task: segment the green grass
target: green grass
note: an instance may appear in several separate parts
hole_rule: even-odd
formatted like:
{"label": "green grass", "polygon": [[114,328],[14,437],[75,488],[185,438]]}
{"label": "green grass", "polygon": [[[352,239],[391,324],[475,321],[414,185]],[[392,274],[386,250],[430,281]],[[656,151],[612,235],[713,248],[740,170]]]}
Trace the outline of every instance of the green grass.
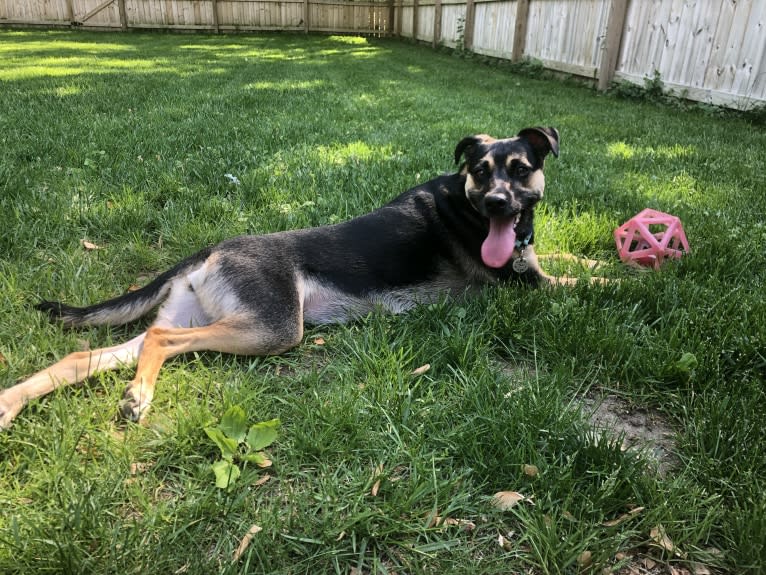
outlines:
{"label": "green grass", "polygon": [[[6,387],[88,342],[93,348],[124,340],[143,326],[65,331],[30,309],[39,297],[83,304],[118,294],[199,248],[230,236],[333,223],[370,210],[415,184],[453,168],[451,155],[458,139],[478,131],[506,137],[529,125],[553,125],[561,131],[561,158],[547,161],[547,191],[537,219],[538,252],[566,252],[604,260],[617,285],[538,291],[497,288],[469,301],[446,301],[397,317],[373,315],[350,325],[311,329],[304,345],[279,358],[239,358],[210,353],[173,360],[162,371],[152,413],[143,426],[116,424],[116,406],[131,370],[100,375],[85,385],[61,390],[25,409],[9,432],[0,434],[0,565],[2,573],[576,573],[580,554],[590,550],[595,571],[615,565],[615,554],[648,554],[661,563],[683,566],[695,561],[729,573],[761,573],[766,567],[766,305],[762,291],[766,276],[766,133],[742,119],[607,97],[580,86],[526,77],[404,43],[353,38],[278,35],[229,37],[3,31],[0,36],[0,386]],[[620,437],[600,437],[577,407],[577,398],[589,391],[607,391],[664,415],[676,429],[677,467],[662,477],[650,457],[620,450]],[[246,472],[231,491],[216,489],[210,465],[218,454],[203,430],[234,404],[243,406],[251,423],[279,417],[282,423],[268,483],[252,485],[263,473]],[[680,215],[692,247],[691,255],[657,273],[635,274],[617,263],[611,230],[646,206]],[[504,513],[490,506],[491,496],[499,490],[519,491],[533,500]],[[679,551],[676,555],[649,549],[650,531],[661,524]],[[238,563],[230,560],[241,539],[253,523],[263,527]],[[616,527],[603,526],[633,506],[646,509]],[[470,521],[474,529],[435,523],[434,516]],[[420,377],[410,373],[427,362],[432,368]],[[537,476],[525,475],[523,465],[537,465]],[[102,248],[85,251],[82,238]]]}

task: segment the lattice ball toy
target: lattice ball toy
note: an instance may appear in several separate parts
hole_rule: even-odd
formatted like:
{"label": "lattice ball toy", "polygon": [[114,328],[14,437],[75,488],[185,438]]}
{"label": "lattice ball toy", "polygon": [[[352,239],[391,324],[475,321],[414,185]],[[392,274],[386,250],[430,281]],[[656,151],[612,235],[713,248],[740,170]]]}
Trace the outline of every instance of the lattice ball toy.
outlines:
{"label": "lattice ball toy", "polygon": [[650,209],[645,209],[616,229],[614,235],[620,259],[625,263],[658,269],[666,258],[679,258],[690,251],[688,242],[679,218],[665,213]]}

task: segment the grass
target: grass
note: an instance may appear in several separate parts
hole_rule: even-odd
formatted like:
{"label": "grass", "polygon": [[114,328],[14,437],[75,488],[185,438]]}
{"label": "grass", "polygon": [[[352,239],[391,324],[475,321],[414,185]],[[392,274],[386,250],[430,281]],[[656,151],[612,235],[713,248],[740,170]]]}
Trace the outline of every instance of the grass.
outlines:
{"label": "grass", "polygon": [[[86,385],[62,390],[28,407],[0,441],[0,572],[7,573],[575,573],[588,550],[594,573],[649,556],[662,565],[691,569],[692,563],[731,573],[761,573],[766,567],[766,397],[766,305],[763,294],[766,271],[766,134],[743,120],[606,97],[581,86],[530,78],[403,43],[342,37],[170,35],[3,31],[0,35],[0,254],[0,386],[7,387],[74,349],[124,340],[143,326],[66,331],[45,321],[30,305],[42,297],[81,305],[120,293],[203,246],[230,236],[331,223],[368,211],[415,184],[452,168],[453,145],[468,133],[511,135],[526,125],[553,125],[562,132],[561,158],[547,162],[548,190],[537,221],[538,252],[566,252],[601,259],[621,282],[604,287],[545,290],[493,289],[472,300],[444,301],[395,318],[376,314],[350,325],[312,328],[304,345],[279,358],[240,358],[211,353],[171,361],[162,372],[154,407],[145,425],[119,426],[113,418],[129,369],[96,377]],[[243,406],[251,423],[279,417],[282,425],[267,483],[253,484],[266,473],[248,470],[230,491],[216,489],[210,465],[218,453],[204,431],[232,405]],[[596,432],[576,400],[587,393],[609,392],[669,419],[676,431],[676,467],[662,476],[650,456],[621,450],[620,437]],[[611,230],[646,206],[681,216],[693,253],[658,273],[635,274],[617,264]],[[532,500],[505,511],[493,508],[490,496],[501,490],[519,491]],[[230,558],[252,524],[263,527],[237,563]],[[672,552],[651,545],[651,531],[661,525],[674,545]],[[615,526],[603,525],[638,506],[645,509]],[[432,368],[418,377],[410,373],[427,362]],[[84,250],[83,238],[101,248]]]}

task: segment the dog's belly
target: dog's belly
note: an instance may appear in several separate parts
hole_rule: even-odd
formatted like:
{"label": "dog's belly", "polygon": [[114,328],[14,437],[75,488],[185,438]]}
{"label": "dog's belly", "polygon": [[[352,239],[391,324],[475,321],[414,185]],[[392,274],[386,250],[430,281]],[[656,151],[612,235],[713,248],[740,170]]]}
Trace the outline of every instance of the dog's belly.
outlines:
{"label": "dog's belly", "polygon": [[372,292],[362,295],[355,295],[347,293],[331,285],[312,278],[303,278],[299,285],[301,297],[304,321],[313,324],[343,323],[363,316],[377,309],[390,313],[400,313],[410,309],[420,303],[425,303],[434,299],[438,291],[429,286],[420,286],[400,288],[383,292]]}

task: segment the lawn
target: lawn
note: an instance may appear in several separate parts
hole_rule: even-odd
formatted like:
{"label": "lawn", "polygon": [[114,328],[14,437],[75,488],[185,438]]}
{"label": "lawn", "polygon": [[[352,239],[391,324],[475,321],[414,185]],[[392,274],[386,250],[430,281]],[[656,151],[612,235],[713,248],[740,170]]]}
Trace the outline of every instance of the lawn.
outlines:
{"label": "lawn", "polygon": [[[575,83],[537,77],[396,41],[287,35],[225,36],[3,31],[0,38],[0,385],[5,388],[74,350],[101,347],[139,333],[146,325],[66,331],[31,309],[43,297],[80,305],[124,293],[197,249],[231,236],[334,223],[364,213],[418,183],[453,168],[453,147],[463,136],[477,132],[509,137],[527,125],[553,125],[561,131],[561,156],[546,163],[547,191],[536,221],[537,252],[573,254],[605,262],[600,272],[620,280],[605,286],[529,290],[507,287],[488,290],[477,298],[438,302],[403,316],[371,315],[353,324],[309,329],[302,346],[278,358],[248,358],[209,353],[174,359],[161,372],[153,409],[141,425],[118,423],[115,409],[132,369],[97,376],[84,385],[60,390],[26,408],[0,440],[0,573],[314,573],[574,573],[578,572],[761,573],[766,569],[766,304],[766,131],[742,119],[691,105],[664,105],[605,96]],[[683,220],[692,253],[656,272],[639,273],[618,264],[611,230],[645,207],[671,212]],[[279,436],[267,450],[272,467],[249,465],[229,489],[217,488],[211,466],[221,455],[206,431],[235,405],[242,409],[249,424],[279,418]],[[595,427],[586,407],[605,397],[621,406],[618,418],[643,414],[673,431],[664,449],[625,449],[623,432]],[[519,492],[525,499],[506,511],[491,504],[499,491]],[[231,559],[246,533],[260,526],[237,561]]]}

